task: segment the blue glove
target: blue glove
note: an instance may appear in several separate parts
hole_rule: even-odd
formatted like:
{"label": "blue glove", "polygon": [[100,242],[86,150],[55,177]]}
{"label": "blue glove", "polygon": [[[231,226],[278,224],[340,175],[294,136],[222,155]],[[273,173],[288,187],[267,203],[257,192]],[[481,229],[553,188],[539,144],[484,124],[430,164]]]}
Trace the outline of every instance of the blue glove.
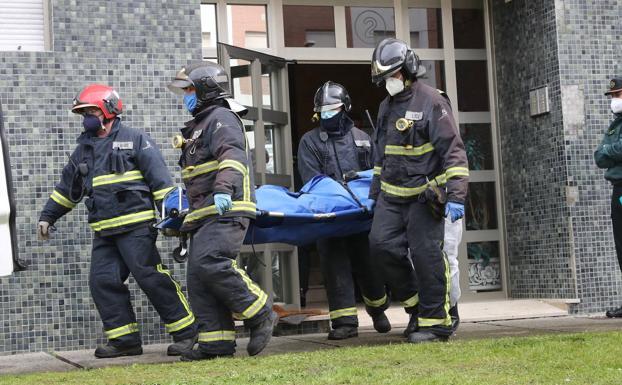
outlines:
{"label": "blue glove", "polygon": [[453,202],[447,202],[446,206],[445,207],[445,217],[450,217],[452,223],[464,217],[464,210],[465,212],[464,204]]}
{"label": "blue glove", "polygon": [[232,208],[232,202],[231,198],[229,194],[221,193],[216,193],[218,194],[214,194],[214,203],[219,214],[219,215],[223,215],[224,213]]}

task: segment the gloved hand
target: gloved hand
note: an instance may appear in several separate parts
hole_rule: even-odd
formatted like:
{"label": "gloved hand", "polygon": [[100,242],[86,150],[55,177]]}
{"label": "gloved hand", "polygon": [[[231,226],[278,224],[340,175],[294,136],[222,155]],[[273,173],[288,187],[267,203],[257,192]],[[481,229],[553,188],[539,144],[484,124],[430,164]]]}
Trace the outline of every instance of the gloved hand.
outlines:
{"label": "gloved hand", "polygon": [[221,193],[216,193],[218,194],[214,194],[214,203],[219,214],[219,215],[223,215],[226,212],[232,208],[232,202],[231,198],[229,194]]}
{"label": "gloved hand", "polygon": [[446,203],[445,210],[445,217],[450,217],[452,223],[463,217],[464,217],[464,210],[465,212],[464,204],[449,201],[449,202]]}
{"label": "gloved hand", "polygon": [[38,239],[41,240],[48,240],[49,238],[49,232],[50,226],[49,222],[43,221],[39,221],[37,227],[37,231]]}

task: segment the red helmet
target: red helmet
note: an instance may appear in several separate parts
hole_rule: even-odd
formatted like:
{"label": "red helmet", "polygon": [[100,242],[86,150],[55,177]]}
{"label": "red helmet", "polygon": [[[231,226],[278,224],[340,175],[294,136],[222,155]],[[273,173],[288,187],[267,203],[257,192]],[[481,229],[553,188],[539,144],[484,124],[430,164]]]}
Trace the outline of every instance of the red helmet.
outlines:
{"label": "red helmet", "polygon": [[72,112],[77,113],[81,113],[81,109],[88,107],[97,107],[102,111],[106,119],[111,119],[122,113],[123,104],[117,92],[112,88],[108,86],[100,84],[90,84],[80,91],[73,100]]}

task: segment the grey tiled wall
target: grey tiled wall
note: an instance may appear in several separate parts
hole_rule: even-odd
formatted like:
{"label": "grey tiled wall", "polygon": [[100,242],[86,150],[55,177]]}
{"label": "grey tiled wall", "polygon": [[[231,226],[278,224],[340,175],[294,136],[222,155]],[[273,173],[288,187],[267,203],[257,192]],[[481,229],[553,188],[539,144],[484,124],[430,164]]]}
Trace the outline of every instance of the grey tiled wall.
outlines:
{"label": "grey tiled wall", "polygon": [[[620,26],[618,22],[622,2],[614,0],[592,1],[545,0],[504,2],[493,0],[493,22],[501,147],[511,297],[580,299],[580,303],[571,309],[576,312],[595,312],[620,304],[622,281],[615,256],[609,216],[610,186],[603,180],[603,172],[594,165],[592,154],[611,118],[607,99],[602,95],[610,77],[621,69],[615,64],[620,60]],[[529,89],[545,85],[549,86],[551,113],[536,117],[529,117]]]}
{"label": "grey tiled wall", "polygon": [[[118,90],[125,104],[124,121],[135,127],[145,129],[162,148],[172,173],[176,174],[177,153],[170,147],[170,138],[188,117],[177,98],[164,87],[181,65],[192,59],[201,59],[201,45],[199,1],[168,0],[164,1],[100,1],[54,0],[52,8],[53,46],[50,52],[0,52],[0,101],[4,110],[18,212],[17,219],[19,254],[29,265],[28,270],[0,279],[0,353],[65,349],[90,348],[103,341],[100,321],[90,296],[87,282],[91,239],[91,232],[86,223],[86,212],[82,204],[58,222],[58,230],[47,244],[36,240],[35,229],[39,213],[53,187],[81,129],[81,120],[69,111],[74,94],[87,83],[98,82],[110,84]],[[155,311],[134,282],[129,281],[143,338],[146,343],[169,341]],[[170,240],[159,243],[164,262],[178,280],[185,282],[185,270],[168,256],[173,244]]]}

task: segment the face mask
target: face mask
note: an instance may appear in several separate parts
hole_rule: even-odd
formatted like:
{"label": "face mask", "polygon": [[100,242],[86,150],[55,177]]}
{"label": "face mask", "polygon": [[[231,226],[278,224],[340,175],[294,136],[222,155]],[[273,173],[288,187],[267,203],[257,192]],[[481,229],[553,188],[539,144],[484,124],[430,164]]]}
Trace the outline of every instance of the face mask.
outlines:
{"label": "face mask", "polygon": [[92,136],[95,136],[100,129],[102,129],[102,123],[98,117],[94,115],[89,114],[85,114],[84,117],[83,122],[83,126],[85,130],[85,132]]}
{"label": "face mask", "polygon": [[189,94],[185,94],[184,97],[184,103],[188,111],[192,113],[196,107],[197,103],[197,100],[196,93],[193,93]]}
{"label": "face mask", "polygon": [[404,90],[404,82],[401,80],[396,78],[390,77],[385,80],[385,87],[389,95],[393,96],[399,93]]}
{"label": "face mask", "polygon": [[337,115],[340,111],[341,110],[335,109],[334,110],[322,111],[320,115],[321,115],[321,119],[325,119],[323,120],[329,119]]}
{"label": "face mask", "polygon": [[614,114],[617,114],[622,113],[622,99],[620,98],[612,98],[611,103],[611,109]]}

